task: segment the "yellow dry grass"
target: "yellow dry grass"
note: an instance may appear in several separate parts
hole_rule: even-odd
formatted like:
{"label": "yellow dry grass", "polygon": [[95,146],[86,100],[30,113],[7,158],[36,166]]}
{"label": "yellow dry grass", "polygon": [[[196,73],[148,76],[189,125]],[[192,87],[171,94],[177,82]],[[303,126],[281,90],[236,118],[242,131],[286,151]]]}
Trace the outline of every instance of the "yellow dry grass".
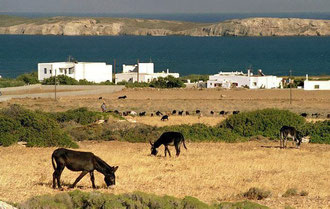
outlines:
{"label": "yellow dry grass", "polygon": [[[286,204],[299,208],[327,208],[330,204],[330,145],[303,144],[301,149],[290,149],[282,150],[278,148],[278,144],[268,141],[263,142],[252,142],[231,144],[225,143],[187,143],[188,150],[183,149],[180,157],[165,158],[163,147],[160,148],[159,156],[155,157],[149,156],[149,144],[142,143],[110,142],[80,142],[80,150],[93,152],[111,165],[119,165],[116,177],[117,185],[109,189],[105,189],[102,175],[96,172],[96,185],[101,187],[98,191],[118,194],[135,191],[140,191],[162,195],[166,194],[178,197],[183,197],[187,195],[193,196],[210,203],[220,201],[233,201],[238,200],[237,194],[247,191],[250,187],[258,187],[272,191],[272,197],[258,202],[274,208],[283,208]],[[13,202],[21,202],[32,196],[44,194],[55,194],[61,191],[51,189],[52,175],[51,154],[54,148],[27,148],[18,145],[9,147],[0,147],[0,199]],[[280,196],[289,188],[295,188],[309,192],[308,197],[291,197],[285,198]],[[62,176],[66,189],[69,183],[73,183],[78,174],[65,169]],[[92,191],[88,175],[78,185],[83,191]],[[174,156],[174,148],[170,149]]]}

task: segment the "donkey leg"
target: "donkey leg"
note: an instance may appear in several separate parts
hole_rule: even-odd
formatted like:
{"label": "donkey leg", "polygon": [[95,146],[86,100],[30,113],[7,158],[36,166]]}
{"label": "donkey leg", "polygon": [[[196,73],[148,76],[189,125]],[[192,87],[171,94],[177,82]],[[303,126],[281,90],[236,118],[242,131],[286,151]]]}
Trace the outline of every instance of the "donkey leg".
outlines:
{"label": "donkey leg", "polygon": [[178,157],[180,154],[180,145],[176,145],[175,147],[176,151],[176,156]]}
{"label": "donkey leg", "polygon": [[96,188],[95,183],[95,179],[93,170],[92,172],[91,170],[90,175],[93,189],[95,189]]}
{"label": "donkey leg", "polygon": [[57,174],[56,169],[53,173],[53,189],[57,188],[56,187],[56,182]]}
{"label": "donkey leg", "polygon": [[164,149],[165,155],[166,158],[167,154],[167,147],[165,145],[165,151]]}
{"label": "donkey leg", "polygon": [[171,154],[169,149],[166,145],[166,148],[170,157],[171,157]]}
{"label": "donkey leg", "polygon": [[59,167],[58,165],[56,172],[56,177],[59,190],[60,189],[62,189],[61,184],[60,186],[60,181],[61,175],[64,169],[64,165],[60,165]]}
{"label": "donkey leg", "polygon": [[74,188],[79,181],[89,172],[86,171],[82,171],[81,173],[75,181],[70,187],[70,188]]}

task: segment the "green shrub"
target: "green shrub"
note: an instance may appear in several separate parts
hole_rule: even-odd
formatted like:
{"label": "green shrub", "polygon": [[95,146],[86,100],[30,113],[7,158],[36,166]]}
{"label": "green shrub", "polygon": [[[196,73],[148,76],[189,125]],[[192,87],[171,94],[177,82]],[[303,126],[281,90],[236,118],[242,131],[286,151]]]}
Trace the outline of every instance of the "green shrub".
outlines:
{"label": "green shrub", "polygon": [[171,196],[159,196],[151,194],[147,194],[142,192],[136,192],[128,194],[123,194],[117,195],[105,193],[93,192],[83,192],[79,190],[75,190],[67,193],[61,193],[54,196],[46,195],[31,198],[19,205],[19,208],[25,209],[32,208],[46,208],[50,209],[57,208],[69,209],[78,208],[113,208],[120,209],[133,208],[166,209],[213,209],[217,208],[226,209],[236,209],[240,208],[245,209],[267,209],[267,207],[246,201],[237,203],[221,203],[217,205],[208,205],[193,197],[186,197],[182,200]]}
{"label": "green shrub", "polygon": [[76,109],[72,110],[69,110],[65,112],[52,113],[51,115],[59,122],[63,123],[64,122],[75,121],[75,122],[80,124],[85,125],[92,123],[102,118],[103,116],[103,114],[99,112],[89,111],[87,108],[83,107],[81,108]]}
{"label": "green shrub", "polygon": [[180,80],[184,81],[182,82],[187,82],[188,78],[191,82],[196,82],[201,81],[201,80],[205,82],[209,79],[209,75],[206,75],[202,74],[204,75],[196,74],[192,74],[190,75],[185,76],[181,77],[180,76]]}
{"label": "green shrub", "polygon": [[259,188],[253,187],[254,188],[250,188],[247,192],[243,193],[243,196],[246,198],[250,199],[259,200],[269,197],[271,194],[271,192],[269,191],[264,190]]}
{"label": "green shrub", "polygon": [[38,72],[30,72],[32,73],[27,73],[20,75],[16,78],[16,80],[21,81],[22,81],[26,84],[35,84],[39,83],[38,76]]}
{"label": "green shrub", "polygon": [[220,127],[228,128],[241,136],[248,137],[260,135],[267,137],[279,138],[279,131],[282,126],[286,125],[295,127],[299,130],[304,126],[305,122],[304,118],[296,114],[286,110],[270,109],[263,109],[265,110],[260,110],[249,112],[244,112],[236,115],[232,115],[227,119],[221,123],[220,122]]}
{"label": "green shrub", "polygon": [[[66,85],[78,85],[79,83],[78,81],[73,78],[70,77],[65,75],[59,75],[57,76],[56,77],[56,82],[57,84]],[[54,85],[55,83],[55,76],[50,76],[52,77],[43,80],[42,84],[45,85]]]}
{"label": "green shrub", "polygon": [[313,123],[308,123],[304,126],[302,131],[303,133],[303,135],[308,135],[311,137],[310,140],[311,143],[328,144],[330,144],[330,120],[325,120],[327,121],[320,121]]}
{"label": "green shrub", "polygon": [[95,82],[87,81],[86,79],[82,79],[78,81],[78,85],[96,85],[96,83]]}
{"label": "green shrub", "polygon": [[15,87],[20,86],[24,86],[25,84],[24,82],[20,80],[0,78],[0,88]]}
{"label": "green shrub", "polygon": [[154,80],[151,82],[150,83],[150,87],[159,88],[180,88],[185,87],[185,85],[182,80],[179,79],[172,76],[168,76],[164,78],[161,77],[156,80]]}
{"label": "green shrub", "polygon": [[77,144],[72,141],[68,134],[63,131],[60,127],[58,123],[47,114],[40,112],[27,110],[17,105],[13,105],[7,109],[3,109],[0,113],[0,123],[3,125],[1,134],[4,138],[0,138],[2,145],[8,146],[18,141],[23,141],[27,142],[27,146],[56,146],[73,147],[77,147]]}
{"label": "green shrub", "polygon": [[293,188],[290,188],[281,196],[284,197],[297,196],[298,194],[297,189]]}

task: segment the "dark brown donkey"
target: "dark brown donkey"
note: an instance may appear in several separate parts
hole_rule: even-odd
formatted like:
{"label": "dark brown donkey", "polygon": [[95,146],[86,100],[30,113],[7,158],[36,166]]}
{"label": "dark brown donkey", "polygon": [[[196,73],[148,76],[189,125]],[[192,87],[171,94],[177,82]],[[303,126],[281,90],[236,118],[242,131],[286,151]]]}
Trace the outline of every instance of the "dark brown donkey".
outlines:
{"label": "dark brown donkey", "polygon": [[52,155],[52,164],[54,169],[53,178],[53,188],[56,189],[56,184],[55,180],[57,180],[58,188],[62,188],[60,184],[60,179],[62,172],[65,167],[72,171],[82,171],[79,176],[71,186],[73,189],[79,181],[88,173],[90,173],[91,180],[93,188],[97,188],[95,186],[94,169],[101,173],[105,176],[104,180],[107,186],[115,185],[115,173],[119,166],[111,167],[104,161],[90,152],[82,152],[70,150],[63,148],[59,148],[54,151]]}
{"label": "dark brown donkey", "polygon": [[185,143],[184,137],[181,133],[177,132],[164,132],[159,138],[158,140],[153,143],[150,140],[151,148],[151,154],[153,155],[157,155],[158,151],[157,152],[157,148],[164,144],[165,150],[165,158],[168,151],[168,153],[171,158],[170,150],[169,152],[168,146],[175,146],[176,152],[176,156],[179,156],[180,154],[180,146],[182,142],[185,149],[187,149]]}

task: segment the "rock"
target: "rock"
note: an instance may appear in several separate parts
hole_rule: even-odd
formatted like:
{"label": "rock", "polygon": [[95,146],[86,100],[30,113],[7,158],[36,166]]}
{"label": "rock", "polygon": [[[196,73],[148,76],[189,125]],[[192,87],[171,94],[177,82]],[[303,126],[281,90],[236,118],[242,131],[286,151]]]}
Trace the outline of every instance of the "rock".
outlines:
{"label": "rock", "polygon": [[6,25],[0,25],[0,34],[19,34],[42,35],[67,35],[71,36],[80,35],[107,35],[116,36],[120,35],[157,36],[180,35],[189,36],[330,36],[330,20],[301,19],[297,18],[257,18],[235,19],[217,23],[197,23],[174,21],[156,20],[121,18],[87,18],[61,17],[30,19],[26,18],[18,24],[11,22],[9,17]]}

